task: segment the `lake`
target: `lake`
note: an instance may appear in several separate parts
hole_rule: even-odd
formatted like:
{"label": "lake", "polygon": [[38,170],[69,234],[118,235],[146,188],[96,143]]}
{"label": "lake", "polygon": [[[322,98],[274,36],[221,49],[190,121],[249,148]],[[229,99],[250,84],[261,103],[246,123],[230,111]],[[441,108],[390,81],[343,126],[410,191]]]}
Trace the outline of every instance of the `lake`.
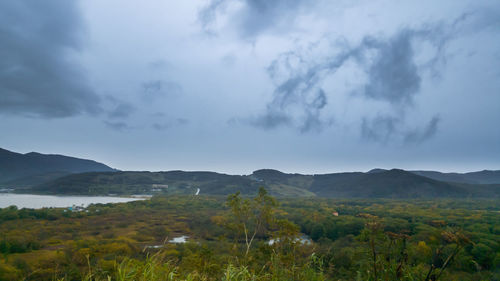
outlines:
{"label": "lake", "polygon": [[4,208],[13,205],[17,206],[19,209],[24,208],[33,208],[35,209],[47,207],[70,207],[74,205],[79,206],[83,206],[85,207],[91,204],[100,203],[106,204],[107,203],[119,203],[139,200],[143,200],[146,198],[129,198],[105,196],[58,196],[42,195],[22,194],[4,193],[0,193],[0,208]]}

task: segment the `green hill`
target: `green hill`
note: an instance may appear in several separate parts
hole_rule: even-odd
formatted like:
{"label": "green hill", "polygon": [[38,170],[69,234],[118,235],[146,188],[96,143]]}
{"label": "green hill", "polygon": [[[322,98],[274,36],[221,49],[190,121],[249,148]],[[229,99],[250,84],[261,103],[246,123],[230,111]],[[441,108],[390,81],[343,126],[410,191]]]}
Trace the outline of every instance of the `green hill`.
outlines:
{"label": "green hill", "polygon": [[59,155],[49,155],[32,152],[24,154],[13,152],[0,148],[0,187],[27,187],[39,184],[68,174],[88,172],[98,172],[115,171],[115,170],[101,163],[95,161]]}
{"label": "green hill", "polygon": [[211,172],[190,172],[180,171],[158,172],[130,172],[125,172],[87,173],[68,175],[34,187],[32,191],[44,193],[59,194],[136,194],[149,193],[155,191],[173,193],[194,194],[200,187],[200,194],[215,194],[220,195],[232,193],[239,191],[243,194],[252,194],[256,193],[260,185],[258,182],[248,177],[222,174]]}
{"label": "green hill", "polygon": [[315,176],[314,182],[310,189],[318,195],[328,197],[350,197],[373,198],[417,198],[454,197],[477,197],[498,196],[498,192],[492,191],[490,186],[458,184],[439,181],[411,173],[403,170],[394,169],[393,170],[365,173],[347,173]]}
{"label": "green hill", "polygon": [[397,169],[365,173],[357,172],[313,175],[289,174],[274,170],[265,169],[256,171],[248,176],[230,175],[211,172],[191,172],[179,171],[157,172],[97,172],[68,175],[36,186],[28,192],[59,194],[89,194],[94,195],[101,194],[139,194],[148,193],[195,194],[199,188],[200,194],[223,195],[239,192],[245,195],[251,195],[256,193],[259,187],[266,187],[274,196],[295,197],[313,197],[311,196],[346,198],[424,198],[447,197],[455,198],[478,197],[498,197],[500,193],[500,185],[491,185],[452,183],[439,181]]}

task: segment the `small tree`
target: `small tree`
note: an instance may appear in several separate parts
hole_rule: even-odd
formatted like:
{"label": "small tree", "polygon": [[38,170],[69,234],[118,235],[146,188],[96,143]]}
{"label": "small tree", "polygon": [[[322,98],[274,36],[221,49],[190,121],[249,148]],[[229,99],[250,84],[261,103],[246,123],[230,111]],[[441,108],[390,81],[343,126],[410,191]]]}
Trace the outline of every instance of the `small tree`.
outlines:
{"label": "small tree", "polygon": [[265,235],[269,229],[269,226],[273,224],[274,220],[275,207],[277,206],[277,202],[273,197],[269,196],[266,190],[261,187],[256,197],[252,199],[244,199],[241,197],[239,192],[228,196],[227,204],[231,209],[231,215],[228,219],[227,226],[238,234],[235,239],[240,239],[242,235],[245,242],[245,257],[247,257],[251,247],[257,235]]}

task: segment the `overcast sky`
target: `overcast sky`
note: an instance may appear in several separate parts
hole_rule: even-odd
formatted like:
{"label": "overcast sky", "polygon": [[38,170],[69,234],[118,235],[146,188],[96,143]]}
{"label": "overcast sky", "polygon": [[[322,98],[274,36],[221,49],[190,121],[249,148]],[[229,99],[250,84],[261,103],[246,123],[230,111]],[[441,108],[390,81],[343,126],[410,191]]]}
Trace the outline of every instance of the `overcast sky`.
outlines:
{"label": "overcast sky", "polygon": [[466,1],[383,1],[227,0],[183,1],[149,0],[140,2],[119,0],[47,1],[18,0],[0,1],[0,147],[19,152],[55,153],[93,159],[122,170],[206,170],[247,175],[258,168],[274,168],[288,172],[317,173],[344,171],[364,171],[375,168],[431,169],[445,171],[468,171],[500,168],[500,1]]}

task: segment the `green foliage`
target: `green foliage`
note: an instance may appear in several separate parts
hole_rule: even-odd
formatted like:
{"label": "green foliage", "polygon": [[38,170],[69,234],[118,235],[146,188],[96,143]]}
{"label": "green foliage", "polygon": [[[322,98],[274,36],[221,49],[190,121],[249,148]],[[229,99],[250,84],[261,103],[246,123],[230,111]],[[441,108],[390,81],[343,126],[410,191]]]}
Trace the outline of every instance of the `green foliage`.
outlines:
{"label": "green foliage", "polygon": [[[236,193],[228,197],[180,195],[155,196],[149,200],[115,204],[99,204],[88,206],[88,212],[66,213],[61,209],[20,210],[14,207],[0,209],[0,280],[257,280],[261,281],[301,280],[499,280],[500,256],[500,238],[496,230],[500,216],[499,200],[424,200],[324,199],[314,198],[280,199],[280,203],[261,188],[251,197]],[[182,235],[189,236],[187,244],[169,243],[171,239]]]}

